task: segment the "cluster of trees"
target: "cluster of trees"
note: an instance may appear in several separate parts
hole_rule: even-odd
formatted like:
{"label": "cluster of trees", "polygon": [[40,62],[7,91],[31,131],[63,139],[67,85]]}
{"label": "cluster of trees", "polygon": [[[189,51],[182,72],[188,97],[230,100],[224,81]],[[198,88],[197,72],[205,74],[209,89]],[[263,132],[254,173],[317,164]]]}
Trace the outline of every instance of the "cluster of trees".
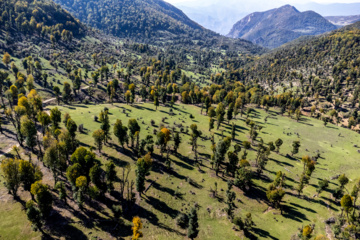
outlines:
{"label": "cluster of trees", "polygon": [[83,33],[86,28],[81,24],[72,16],[67,12],[61,8],[57,7],[55,3],[42,0],[34,2],[14,0],[3,2],[0,6],[1,15],[0,20],[0,25],[2,29],[10,32],[17,31],[27,34],[31,34],[36,33],[38,36],[54,38],[54,41],[58,41],[61,39],[65,41],[71,41],[73,35],[77,36]]}

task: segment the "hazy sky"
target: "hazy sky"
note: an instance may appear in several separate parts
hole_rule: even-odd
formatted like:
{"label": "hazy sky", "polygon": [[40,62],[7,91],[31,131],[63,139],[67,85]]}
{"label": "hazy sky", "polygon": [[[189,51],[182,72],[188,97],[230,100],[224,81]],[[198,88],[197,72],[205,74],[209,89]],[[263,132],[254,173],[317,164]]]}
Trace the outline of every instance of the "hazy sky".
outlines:
{"label": "hazy sky", "polygon": [[[285,2],[289,4],[296,3],[312,2],[325,3],[351,3],[360,2],[360,0],[283,0],[283,2]],[[200,0],[164,0],[171,3],[188,2],[196,2]],[[225,2],[227,1],[225,0],[224,0]],[[250,1],[252,0],[248,0]]]}

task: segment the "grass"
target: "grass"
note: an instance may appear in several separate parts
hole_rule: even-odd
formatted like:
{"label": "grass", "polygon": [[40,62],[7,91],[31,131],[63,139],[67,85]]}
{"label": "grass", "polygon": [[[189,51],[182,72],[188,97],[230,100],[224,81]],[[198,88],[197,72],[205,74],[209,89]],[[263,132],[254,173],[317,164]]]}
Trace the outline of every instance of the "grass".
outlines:
{"label": "grass", "polygon": [[[332,125],[325,127],[321,121],[303,117],[300,122],[281,115],[274,109],[267,113],[259,108],[249,117],[263,127],[258,139],[262,138],[265,143],[281,138],[284,142],[279,154],[271,153],[270,159],[261,179],[254,179],[254,188],[247,194],[234,187],[236,194],[235,206],[237,207],[234,215],[244,217],[247,212],[251,212],[256,225],[253,234],[260,239],[288,239],[297,232],[299,227],[312,223],[316,224],[314,235],[325,234],[325,219],[340,213],[339,204],[331,198],[331,193],[326,191],[313,198],[319,179],[330,178],[343,172],[352,180],[346,188],[350,189],[358,177],[356,166],[359,153],[353,145],[359,142],[359,135],[349,130]],[[140,216],[144,225],[144,239],[186,239],[186,231],[176,225],[175,218],[180,213],[188,213],[191,207],[196,203],[201,206],[198,212],[200,231],[198,239],[239,239],[241,232],[232,230],[233,224],[228,220],[224,210],[227,185],[226,180],[216,176],[210,165],[210,141],[199,141],[199,152],[203,161],[202,172],[198,171],[193,162],[194,156],[189,143],[189,136],[181,133],[182,142],[177,156],[172,155],[172,172],[166,169],[157,148],[154,155],[158,160],[147,180],[146,186],[155,181],[149,190],[138,203],[139,207],[134,213]],[[180,104],[174,106],[175,117],[169,115],[169,109],[162,106],[156,111],[154,105],[146,103],[133,105],[115,104],[59,106],[63,114],[68,112],[77,124],[83,124],[88,133],[84,134],[77,133],[77,137],[84,146],[93,146],[92,132],[100,127],[100,123],[93,120],[105,107],[109,108],[111,125],[120,118],[126,126],[129,118],[137,118],[141,128],[141,138],[154,133],[149,121],[154,120],[157,131],[163,117],[168,117],[164,124],[170,126],[181,123],[186,127],[196,123],[205,136],[210,136],[208,129],[208,117],[200,114],[200,107]],[[284,212],[281,216],[279,210],[268,209],[265,193],[267,187],[273,180],[277,171],[281,171],[287,174],[289,188],[282,204]],[[135,180],[135,167],[136,157],[131,157],[129,148],[125,156],[113,135],[111,145],[105,146],[99,159],[105,164],[110,158],[117,164],[118,169],[128,163],[132,165],[130,179]],[[303,197],[299,198],[292,188],[296,186],[302,170],[301,156],[306,155],[314,156],[318,150],[321,156],[309,184],[303,191],[308,200]],[[77,217],[72,216],[76,221],[70,225],[88,237],[95,236],[108,239],[111,238],[101,223],[90,228],[83,226]],[[233,120],[237,126],[237,141],[248,140],[249,130],[243,119],[239,115],[237,120]],[[285,155],[290,153],[293,140],[300,140],[301,144],[300,152],[293,158],[289,158]],[[225,136],[230,135],[230,125],[225,122],[219,131],[215,131],[216,142],[220,139],[222,129]],[[209,196],[209,188],[213,187],[217,181],[220,201]],[[23,220],[13,225],[22,227],[27,225],[25,213],[18,211],[17,216]],[[125,222],[126,226],[119,230],[131,234],[130,223],[128,218]],[[250,162],[254,162],[256,152],[252,149],[247,157]],[[195,188],[186,181],[188,177],[194,180],[200,187]],[[182,198],[175,199],[174,195],[175,191],[181,192]],[[334,179],[330,185],[330,189],[335,189],[337,183]],[[109,209],[105,208],[99,213],[105,216]],[[10,203],[5,203],[2,208],[11,207]],[[123,113],[123,109],[127,109],[128,117]],[[266,116],[270,116],[265,125],[264,120]],[[196,119],[190,119],[191,113]],[[64,209],[59,212],[64,215]],[[5,211],[1,208],[1,214]],[[299,137],[294,133],[299,133]]]}

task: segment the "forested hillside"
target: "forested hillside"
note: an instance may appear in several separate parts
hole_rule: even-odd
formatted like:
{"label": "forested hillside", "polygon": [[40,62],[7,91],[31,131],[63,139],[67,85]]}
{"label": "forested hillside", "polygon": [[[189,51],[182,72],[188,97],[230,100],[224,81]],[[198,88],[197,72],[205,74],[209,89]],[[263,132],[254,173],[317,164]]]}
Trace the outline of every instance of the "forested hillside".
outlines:
{"label": "forested hillside", "polygon": [[110,0],[88,1],[82,0],[76,1],[55,0],[82,21],[109,34],[123,38],[126,37],[138,42],[160,46],[164,46],[175,45],[181,47],[192,48],[202,48],[224,50],[230,50],[239,52],[258,53],[263,52],[262,48],[244,40],[236,40],[224,37],[202,27],[188,18],[182,11],[167,3],[162,0]]}
{"label": "forested hillside", "polygon": [[[119,19],[129,19],[117,25],[113,9],[117,8],[115,1],[84,3],[76,8],[86,8],[98,25],[96,30],[78,21],[58,5],[43,1],[9,1],[1,3],[0,56],[0,239],[152,239],[161,240],[210,239],[353,240],[358,239],[360,232],[359,202],[360,184],[358,165],[359,151],[360,37],[359,23],[331,33],[309,39],[302,39],[263,55],[264,50],[249,42],[221,37],[197,27],[178,11],[162,1],[120,1],[127,9]],[[111,26],[135,26],[135,35],[114,36]],[[147,26],[156,32],[142,37],[141,16],[156,22]],[[155,13],[148,18],[145,12]]]}

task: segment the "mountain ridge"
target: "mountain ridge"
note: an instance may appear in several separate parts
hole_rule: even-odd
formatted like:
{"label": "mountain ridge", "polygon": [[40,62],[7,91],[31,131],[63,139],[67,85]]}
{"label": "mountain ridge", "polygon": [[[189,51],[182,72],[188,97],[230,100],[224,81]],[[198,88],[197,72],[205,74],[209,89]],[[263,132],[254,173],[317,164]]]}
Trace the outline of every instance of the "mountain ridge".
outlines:
{"label": "mountain ridge", "polygon": [[336,29],[338,28],[320,15],[313,11],[301,12],[291,5],[284,5],[284,6],[263,12],[255,12],[246,16],[235,24],[227,36],[234,38],[242,38],[253,42],[267,48],[276,48],[301,36],[306,35],[316,35]]}

